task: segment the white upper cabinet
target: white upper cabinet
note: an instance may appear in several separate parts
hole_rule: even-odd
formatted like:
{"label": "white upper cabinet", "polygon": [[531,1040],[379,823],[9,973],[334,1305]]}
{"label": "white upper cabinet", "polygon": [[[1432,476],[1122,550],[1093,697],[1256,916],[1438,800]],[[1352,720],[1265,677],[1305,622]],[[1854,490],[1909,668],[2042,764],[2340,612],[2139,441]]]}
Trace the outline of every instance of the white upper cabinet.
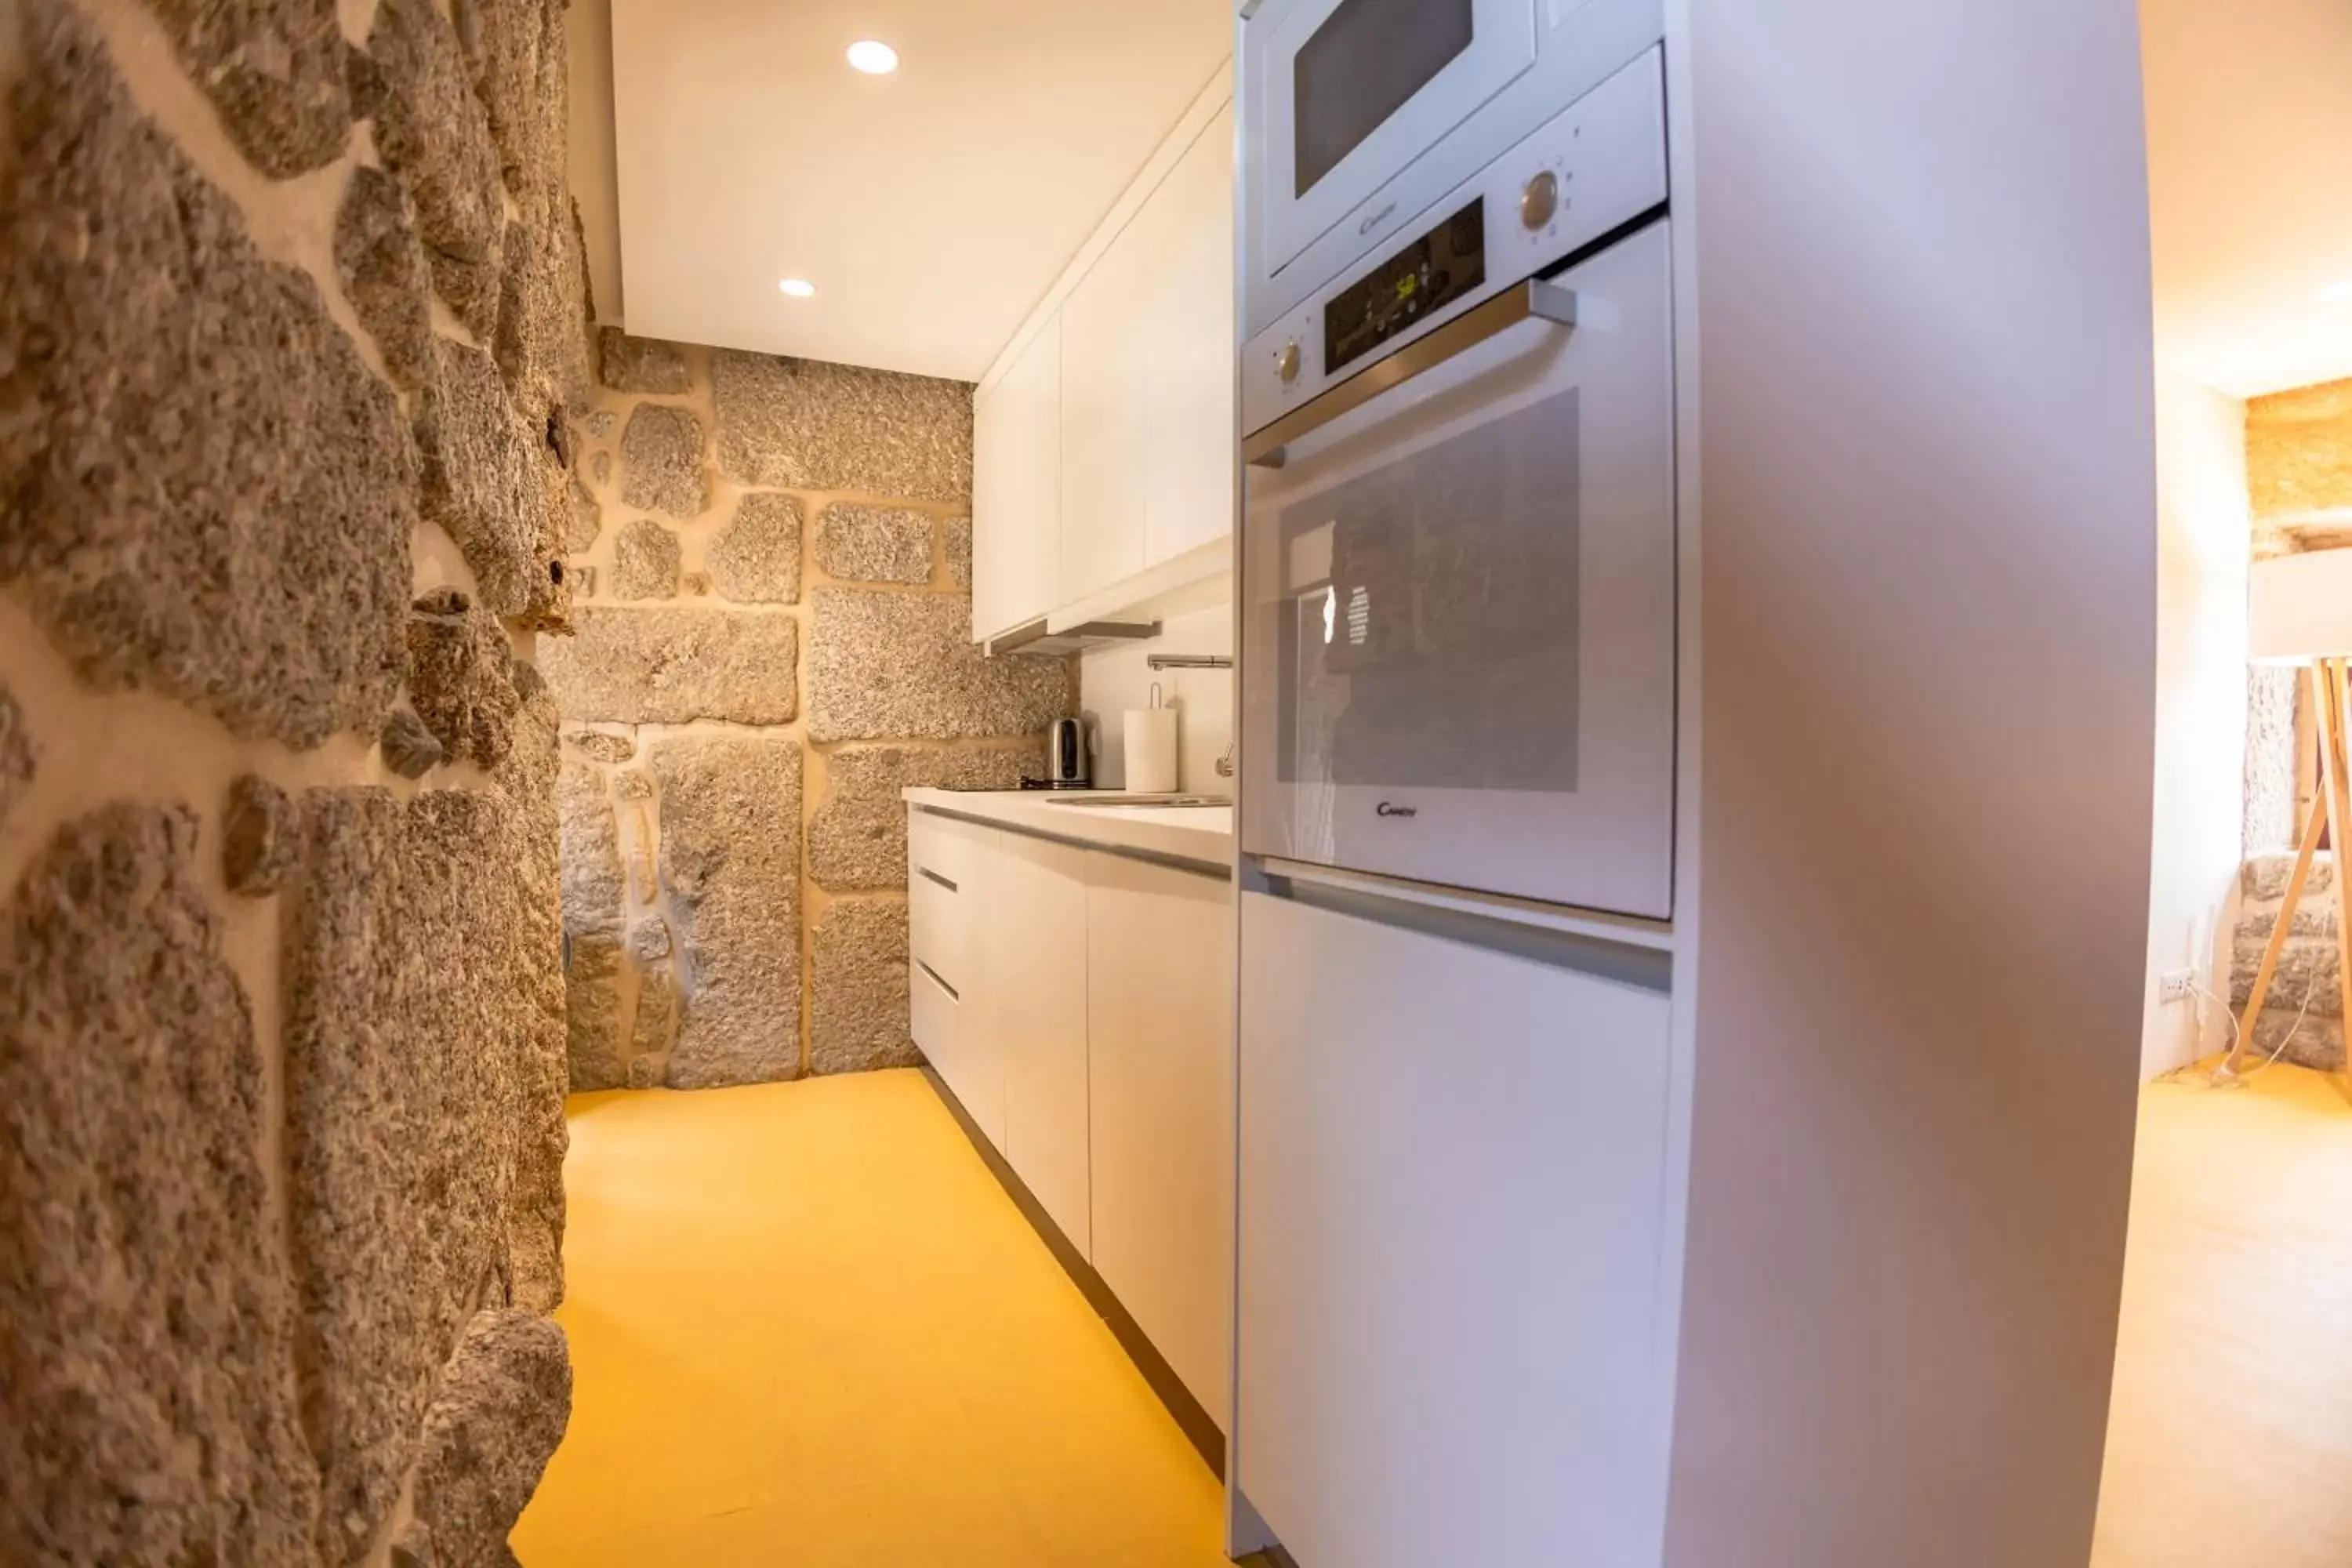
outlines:
{"label": "white upper cabinet", "polygon": [[1148,308],[1142,395],[1147,406],[1143,560],[1150,566],[1232,533],[1235,479],[1233,114],[1229,105],[1209,123],[1144,210],[1157,264]]}
{"label": "white upper cabinet", "polygon": [[1233,193],[1234,132],[1229,70],[1207,88],[1103,224],[986,380],[975,406],[974,637],[983,639],[1066,611],[1101,614],[1176,584],[1154,569],[1232,535],[1235,456],[1233,392],[1235,320]]}
{"label": "white upper cabinet", "polygon": [[1154,436],[1149,425],[1152,312],[1157,258],[1150,253],[1150,203],[1113,241],[1066,300],[1061,314],[1064,335],[1058,604],[1071,602],[1139,571],[1144,567],[1146,464]]}
{"label": "white upper cabinet", "polygon": [[1063,325],[1059,315],[1047,318],[998,381],[975,402],[973,637],[982,640],[1043,616],[1058,601]]}

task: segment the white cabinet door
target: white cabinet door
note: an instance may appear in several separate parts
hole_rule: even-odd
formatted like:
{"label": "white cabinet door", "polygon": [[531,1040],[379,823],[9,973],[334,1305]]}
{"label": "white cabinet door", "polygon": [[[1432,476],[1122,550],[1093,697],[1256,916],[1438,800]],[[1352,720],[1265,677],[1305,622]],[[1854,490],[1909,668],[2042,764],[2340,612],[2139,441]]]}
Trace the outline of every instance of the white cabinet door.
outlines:
{"label": "white cabinet door", "polygon": [[1156,261],[1148,249],[1147,205],[1099,257],[1063,306],[1060,552],[1057,605],[1077,600],[1142,570],[1144,556],[1145,462],[1151,437],[1144,392],[1152,373],[1148,314]]}
{"label": "white cabinet door", "polygon": [[1075,847],[1010,833],[992,834],[985,867],[984,975],[977,984],[985,995],[989,1037],[1003,1069],[1005,1132],[1000,1151],[1079,1253],[1090,1254],[1087,986],[1087,947],[1086,852]]}
{"label": "white cabinet door", "polygon": [[1662,1318],[1670,1027],[1660,959],[1599,947],[1524,958],[1265,895],[1244,894],[1240,1038],[1237,1453],[1242,1490],[1300,1563],[1361,1568],[1425,1568],[1432,1563],[1654,1565],[1662,1548],[1665,1354],[1674,1325]]}
{"label": "white cabinet door", "polygon": [[1156,564],[1233,532],[1236,462],[1234,400],[1234,118],[1229,105],[1201,133],[1139,216],[1155,268],[1145,312],[1148,374],[1140,390],[1149,408],[1147,428],[1144,563]]}
{"label": "white cabinet door", "polygon": [[974,824],[910,809],[908,842],[910,1028],[918,1047],[984,1134],[1002,1151],[1004,1143],[1004,1078],[989,1023],[985,955],[981,942],[990,903],[988,885],[996,831]]}
{"label": "white cabinet door", "polygon": [[1093,851],[1088,856],[1088,1011],[1093,1265],[1221,1430],[1227,1426],[1232,1263],[1233,909],[1230,882]]}
{"label": "white cabinet door", "polygon": [[1058,315],[1048,320],[993,386],[974,405],[973,636],[981,641],[1043,616],[1058,601],[1060,561],[1062,324]]}

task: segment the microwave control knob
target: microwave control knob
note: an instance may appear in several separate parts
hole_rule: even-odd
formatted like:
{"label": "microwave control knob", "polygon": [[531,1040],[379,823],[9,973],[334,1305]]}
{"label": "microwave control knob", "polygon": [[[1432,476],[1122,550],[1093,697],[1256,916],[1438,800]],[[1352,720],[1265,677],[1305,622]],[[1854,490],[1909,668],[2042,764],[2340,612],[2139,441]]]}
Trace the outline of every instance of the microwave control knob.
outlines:
{"label": "microwave control knob", "polygon": [[1286,385],[1295,383],[1300,371],[1301,358],[1297,343],[1295,340],[1286,342],[1276,354],[1276,365],[1279,379]]}
{"label": "microwave control knob", "polygon": [[1549,223],[1558,212],[1559,183],[1553,171],[1546,170],[1538,173],[1528,181],[1523,189],[1519,205],[1519,214],[1524,227],[1530,231],[1539,230]]}

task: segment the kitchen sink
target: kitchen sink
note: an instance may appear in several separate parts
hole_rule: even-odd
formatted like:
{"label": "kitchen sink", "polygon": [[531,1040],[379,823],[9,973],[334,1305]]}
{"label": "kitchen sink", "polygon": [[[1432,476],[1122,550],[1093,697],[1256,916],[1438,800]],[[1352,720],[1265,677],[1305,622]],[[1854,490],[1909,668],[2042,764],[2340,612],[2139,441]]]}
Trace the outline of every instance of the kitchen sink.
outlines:
{"label": "kitchen sink", "polygon": [[1045,803],[1051,805],[1093,807],[1172,808],[1226,807],[1233,804],[1230,796],[1214,795],[1150,795],[1103,792],[1097,794],[1053,795]]}

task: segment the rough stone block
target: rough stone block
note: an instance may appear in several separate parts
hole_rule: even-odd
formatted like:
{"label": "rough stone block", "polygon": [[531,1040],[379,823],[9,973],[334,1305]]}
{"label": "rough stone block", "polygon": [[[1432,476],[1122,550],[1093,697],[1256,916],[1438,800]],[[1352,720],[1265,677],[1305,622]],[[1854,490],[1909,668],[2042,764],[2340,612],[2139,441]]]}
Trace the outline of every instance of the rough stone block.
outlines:
{"label": "rough stone block", "polygon": [[676,1023],[677,993],[672,968],[665,962],[642,969],[629,1049],[632,1060],[667,1051],[672,1043]]}
{"label": "rough stone block", "polygon": [[592,1092],[623,1087],[625,1071],[625,1037],[621,1011],[621,945],[618,938],[609,933],[592,931],[571,935],[565,973],[567,1006],[567,1082],[572,1092]]}
{"label": "rough stone block", "polygon": [[641,963],[653,963],[667,958],[673,950],[672,936],[667,922],[656,916],[635,923],[630,929],[628,945],[630,955]]}
{"label": "rough stone block", "polygon": [[380,748],[386,765],[400,777],[414,780],[443,763],[445,754],[441,742],[414,712],[404,708],[394,710],[387,719],[380,737]]}
{"label": "rough stone block", "polygon": [[[2291,936],[2333,938],[2337,923],[2336,901],[2332,897],[2306,898],[2300,900],[2291,924]],[[2234,937],[2239,945],[2252,944],[2257,951],[2267,942],[2284,909],[2280,900],[2248,904],[2242,908]]]}
{"label": "rough stone block", "polygon": [[418,600],[409,626],[410,695],[418,717],[440,742],[446,759],[494,767],[504,760],[512,742],[514,718],[523,700],[515,685],[511,644],[497,619],[452,591]]}
{"label": "rough stone block", "polygon": [[311,791],[302,805],[305,854],[286,940],[285,1110],[290,1237],[299,1288],[304,1409],[324,1481],[320,1530],[331,1558],[359,1560],[389,1514],[414,1462],[431,1391],[466,1322],[506,1261],[507,1224],[520,1119],[520,1070],[530,1053],[531,1005],[514,982],[528,967],[528,925],[517,906],[511,808],[500,792],[428,791],[405,805],[380,790]]}
{"label": "rough stone block", "polygon": [[[588,363],[589,307],[583,253],[567,197],[551,222],[537,227],[523,219],[509,224],[493,350],[510,392],[523,406],[573,411],[585,408],[590,391]],[[557,417],[553,421],[569,440],[569,419]]]}
{"label": "rough stone block", "polygon": [[565,740],[577,753],[591,760],[606,763],[626,763],[635,756],[636,748],[634,740],[628,735],[593,731],[573,731],[566,733]]}
{"label": "rough stone block", "polygon": [[533,362],[531,337],[536,323],[530,320],[530,295],[540,270],[540,245],[529,225],[515,219],[507,225],[501,248],[499,299],[491,345],[493,355],[510,395],[519,400],[530,399]]}
{"label": "rough stone block", "polygon": [[824,1074],[918,1065],[923,1060],[909,1034],[907,906],[901,899],[870,899],[834,902],[824,912],[814,931],[811,1058],[813,1072]]}
{"label": "rough stone block", "polygon": [[310,1563],[319,1478],[302,1437],[293,1375],[292,1298],[274,1232],[268,1184],[260,1164],[269,1106],[249,1003],[221,951],[221,929],[194,867],[198,825],[186,810],[118,803],[68,824],[27,866],[0,920],[0,1539],[9,1560],[29,1563]]}
{"label": "rough stone block", "polygon": [[333,246],[339,279],[360,321],[376,342],[388,374],[403,388],[416,390],[426,385],[438,370],[428,302],[432,283],[406,193],[393,175],[365,165],[352,167],[337,219]]}
{"label": "rough stone block", "polygon": [[339,731],[373,733],[391,706],[399,681],[415,512],[415,458],[394,394],[363,362],[304,273],[264,260],[247,237],[241,214],[134,108],[102,47],[71,7],[44,1],[22,6],[21,68],[9,99],[12,189],[0,217],[0,356],[10,413],[0,424],[0,582],[20,583],[29,605],[85,679],[104,690],[155,689],[209,710],[235,731],[310,749]]}
{"label": "rough stone block", "polygon": [[518,1086],[515,1166],[507,1217],[509,1303],[535,1311],[551,1311],[563,1299],[562,1246],[566,1207],[562,1174],[569,1141],[563,1101],[568,1084],[568,1000],[564,971],[560,822],[557,808],[560,721],[551,695],[530,665],[517,665],[514,682],[522,700],[513,723],[513,742],[492,779],[508,802],[510,845],[502,853],[515,889],[517,970],[512,978],[524,1019]]}
{"label": "rough stone block", "polygon": [[225,880],[231,893],[259,898],[278,892],[299,863],[299,826],[293,803],[284,792],[269,782],[248,773],[233,780],[224,815],[223,866]]}
{"label": "rough stone block", "polygon": [[605,486],[611,483],[612,454],[601,451],[593,454],[591,461],[591,473],[596,486]]}
{"label": "rough stone block", "polygon": [[622,500],[629,507],[689,519],[703,511],[708,500],[701,425],[692,413],[677,406],[643,404],[631,414],[621,437]]}
{"label": "rough stone block", "polygon": [[679,395],[690,390],[690,374],[684,356],[676,345],[661,341],[629,336],[617,328],[604,327],[597,334],[600,378],[604,385],[619,392]]}
{"label": "rough stone block", "polygon": [[1043,776],[1044,752],[1034,744],[1016,748],[965,746],[934,749],[858,747],[836,752],[827,760],[828,795],[809,826],[811,875],[824,887],[843,889],[903,887],[906,882],[907,808],[899,793],[908,787],[984,790],[1017,788],[1024,777]]}
{"label": "rough stone block", "polygon": [[332,163],[344,153],[352,116],[345,73],[346,43],[338,23],[334,0],[149,0],[173,37],[189,75],[211,100],[231,141],[257,168],[275,178],[289,178]]}
{"label": "rough stone block", "polygon": [[608,437],[617,424],[617,415],[610,409],[597,409],[588,416],[585,422],[585,428],[592,438],[601,440]]}
{"label": "rough stone block", "polygon": [[801,809],[801,747],[789,742],[677,736],[649,747],[650,765],[661,786],[661,868],[683,964],[683,1008],[677,1042],[667,1065],[670,1087],[689,1089],[791,1079],[798,1073],[801,984],[800,881],[797,824]]}
{"label": "rough stone block", "polygon": [[[456,28],[477,94],[482,103],[506,184],[520,197],[542,185],[551,158],[562,155],[543,145],[548,121],[541,96],[551,88],[560,90],[561,59],[543,59],[549,39],[547,0],[457,0],[453,8]],[[561,51],[561,31],[553,37]]]}
{"label": "rough stone block", "polygon": [[710,544],[706,560],[711,584],[719,595],[736,602],[793,604],[798,600],[801,561],[802,516],[799,500],[791,495],[756,491],[740,498],[733,519]]}
{"label": "rough stone block", "polygon": [[566,489],[566,547],[573,554],[584,553],[593,547],[601,531],[601,510],[593,495],[575,475]]}
{"label": "rough stone block", "polygon": [[958,596],[828,587],[816,591],[808,676],[811,738],[819,741],[888,738],[947,739],[1032,733],[1071,711],[1075,698],[1067,662],[1058,658],[1016,655],[986,659],[970,641],[969,602]]}
{"label": "rough stone block", "polygon": [[487,353],[452,341],[438,340],[439,373],[422,398],[416,441],[424,458],[423,515],[449,533],[475,574],[481,604],[496,616],[520,615],[530,605],[536,584],[548,574],[538,552],[549,501],[534,433],[512,409],[495,363]]}
{"label": "rough stone block", "polygon": [[565,758],[560,764],[554,794],[559,822],[566,1026],[566,1082],[580,1091],[620,1087],[624,1059],[621,1007],[621,930],[625,894],[616,819],[600,770]]}
{"label": "rough stone block", "polygon": [[646,1055],[632,1058],[626,1072],[626,1087],[632,1089],[647,1089],[664,1087],[667,1074],[667,1058],[657,1055]]}
{"label": "rough stone block", "polygon": [[[2264,900],[2283,899],[2296,857],[2292,853],[2256,856],[2243,863],[2241,879],[2243,896],[2249,900]],[[2332,852],[2322,850],[2315,856],[2301,895],[2305,900],[2333,890],[2334,858]]]}
{"label": "rough stone block", "polygon": [[570,635],[575,584],[571,581],[565,560],[571,526],[569,489],[572,476],[554,454],[543,451],[537,462],[542,502],[535,515],[538,527],[533,544],[530,585],[524,609],[512,618],[518,628]]}
{"label": "rough stone block", "polygon": [[0,684],[0,824],[5,822],[16,799],[30,784],[36,774],[38,757],[19,705],[4,682]]}
{"label": "rough stone block", "polygon": [[[2342,1013],[2337,945],[2334,940],[2291,936],[2283,947],[2265,1005],[2294,1011],[2306,1006],[2314,1016],[2340,1016]],[[2264,942],[2240,936],[2233,945],[2231,1007],[2242,1013],[2250,997],[2252,984],[2264,950]]]}
{"label": "rough stone block", "polygon": [[624,600],[669,599],[677,594],[681,546],[677,534],[650,519],[640,519],[625,525],[615,540],[611,590],[614,597]]}
{"label": "rough stone block", "polygon": [[2315,1014],[2298,1018],[2295,1007],[2266,1007],[2251,1032],[2249,1047],[2255,1064],[2274,1056],[2281,1061],[2323,1072],[2343,1071],[2347,1064],[2344,1020]]}
{"label": "rough stone block", "polygon": [[433,0],[380,0],[368,49],[384,88],[375,118],[375,139],[387,165],[401,177],[415,199],[433,274],[444,297],[478,341],[488,342],[495,330],[501,272],[499,251],[506,224],[498,155],[484,105],[473,90],[456,30]]}
{"label": "rough stone block", "polygon": [[814,556],[819,568],[833,577],[847,581],[927,584],[931,577],[933,526],[931,520],[919,512],[841,502],[827,506],[821,518],[814,542]]}
{"label": "rough stone block", "polygon": [[607,795],[604,775],[598,769],[565,759],[561,763],[556,780],[556,806],[559,823],[564,931],[572,937],[597,932],[614,934],[620,930],[625,897],[616,819]]}
{"label": "rough stone block", "polygon": [[970,497],[972,454],[972,388],[969,384],[825,363],[720,350],[712,362],[719,463],[727,476],[754,485],[857,491],[877,498],[959,502]]}
{"label": "rough stone block", "polygon": [[2255,519],[2286,517],[2352,507],[2352,380],[2344,380],[2254,398],[2246,406],[2248,470]]}
{"label": "rough stone block", "polygon": [[959,588],[968,590],[972,586],[972,525],[970,517],[950,519],[945,524],[945,552],[950,584]]}
{"label": "rough stone block", "polygon": [[540,664],[567,719],[625,723],[682,723],[703,718],[755,725],[789,724],[796,715],[797,624],[784,616],[743,614],[700,608],[634,609],[589,607],[577,612],[577,636],[568,641],[541,644]]}
{"label": "rough stone block", "polygon": [[565,1333],[553,1321],[527,1311],[491,1310],[479,1313],[467,1325],[426,1419],[421,1464],[415,1483],[415,1521],[437,1568],[487,1568],[514,1561],[506,1542],[567,1429],[572,1396],[572,1373]]}

